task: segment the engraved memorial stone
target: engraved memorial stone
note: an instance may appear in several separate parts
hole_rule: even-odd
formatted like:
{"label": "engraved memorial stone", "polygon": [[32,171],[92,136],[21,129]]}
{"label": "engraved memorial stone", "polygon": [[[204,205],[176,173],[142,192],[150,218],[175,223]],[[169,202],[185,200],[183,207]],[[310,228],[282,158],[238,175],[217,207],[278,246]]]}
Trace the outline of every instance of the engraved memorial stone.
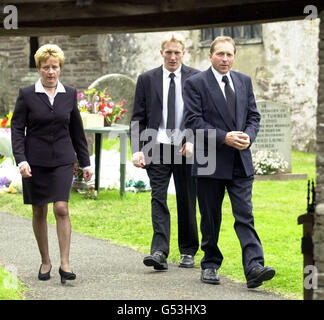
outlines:
{"label": "engraved memorial stone", "polygon": [[284,160],[288,162],[288,167],[286,172],[291,172],[291,131],[290,110],[289,106],[269,101],[260,101],[256,103],[261,116],[260,129],[256,139],[252,145],[251,150],[253,154],[261,150],[265,150],[280,154],[283,156]]}

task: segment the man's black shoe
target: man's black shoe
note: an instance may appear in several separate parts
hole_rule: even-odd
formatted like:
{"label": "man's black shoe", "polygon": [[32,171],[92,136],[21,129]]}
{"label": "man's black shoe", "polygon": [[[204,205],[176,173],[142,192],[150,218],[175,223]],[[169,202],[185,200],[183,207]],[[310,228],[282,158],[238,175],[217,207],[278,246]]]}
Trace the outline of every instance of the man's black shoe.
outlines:
{"label": "man's black shoe", "polygon": [[211,284],[217,285],[220,284],[220,280],[216,269],[203,269],[201,273],[201,281],[206,283]]}
{"label": "man's black shoe", "polygon": [[274,277],[275,273],[275,269],[270,266],[265,267],[257,266],[252,269],[247,276],[247,287],[250,288],[254,288],[258,287],[262,285],[263,281],[271,280]]}
{"label": "man's black shoe", "polygon": [[153,253],[153,255],[146,256],[143,261],[144,265],[149,266],[153,266],[155,270],[167,270],[168,268],[167,260],[166,259],[166,255],[161,251],[157,251]]}
{"label": "man's black shoe", "polygon": [[188,268],[193,268],[194,266],[194,257],[192,255],[182,254],[181,253],[181,257],[179,267]]}

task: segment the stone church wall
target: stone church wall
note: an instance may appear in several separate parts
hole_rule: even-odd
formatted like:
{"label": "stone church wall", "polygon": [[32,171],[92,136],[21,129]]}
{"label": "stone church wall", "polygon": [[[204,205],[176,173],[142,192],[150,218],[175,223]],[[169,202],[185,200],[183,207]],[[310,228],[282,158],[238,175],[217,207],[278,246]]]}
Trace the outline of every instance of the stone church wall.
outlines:
{"label": "stone church wall", "polygon": [[[317,48],[318,42],[319,19],[307,20],[263,24],[263,39],[262,43],[237,46],[237,55],[233,69],[250,75],[252,79],[255,93],[257,100],[269,100],[288,105],[291,109],[292,140],[293,148],[301,150],[314,152],[316,137],[315,131],[316,125],[318,58]],[[139,74],[147,70],[161,65],[163,60],[160,55],[160,43],[167,32],[153,32],[148,33],[84,35],[80,37],[64,36],[39,37],[39,45],[50,42],[61,46],[66,56],[66,62],[60,78],[62,82],[82,90],[86,88],[95,80],[102,75],[110,73],[120,73],[128,76],[136,81]],[[7,79],[7,97],[9,108],[13,108],[20,87],[34,83],[38,77],[37,70],[29,68],[29,37],[13,37],[11,38],[0,38],[0,54],[9,55],[8,64],[8,75],[0,78]],[[210,66],[208,46],[203,46],[200,41],[200,30],[180,31],[186,41],[186,52],[183,62],[200,70],[205,70]]]}
{"label": "stone church wall", "polygon": [[[290,106],[291,118],[292,145],[294,149],[311,152],[315,152],[316,134],[316,124],[318,61],[318,49],[319,19],[262,24],[263,40],[260,44],[237,45],[237,54],[233,69],[247,74],[251,76],[257,100],[267,100]],[[108,71],[126,74],[135,80],[139,74],[147,70],[161,65],[162,61],[159,50],[161,41],[167,32],[107,35],[108,39]],[[200,30],[180,31],[186,41],[186,52],[183,62],[200,70],[205,70],[210,66],[209,53],[209,46],[202,46],[200,42]]]}
{"label": "stone church wall", "polygon": [[1,52],[0,57],[0,74],[3,76],[0,76],[0,118],[2,113],[2,115],[4,115],[8,113],[9,105],[8,106],[7,96],[6,92],[8,91],[8,85],[7,81],[8,73],[8,55]]}

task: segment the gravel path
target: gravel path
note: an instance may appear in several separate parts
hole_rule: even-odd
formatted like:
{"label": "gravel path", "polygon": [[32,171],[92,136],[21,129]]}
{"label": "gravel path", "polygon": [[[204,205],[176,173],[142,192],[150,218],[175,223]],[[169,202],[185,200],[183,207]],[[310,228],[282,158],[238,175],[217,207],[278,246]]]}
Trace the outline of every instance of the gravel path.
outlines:
{"label": "gravel path", "polygon": [[107,241],[98,239],[73,232],[72,237],[70,260],[72,269],[77,275],[77,280],[69,282],[65,286],[61,286],[58,272],[59,264],[59,251],[56,233],[56,226],[48,225],[50,253],[53,266],[50,280],[44,282],[37,279],[38,270],[40,265],[40,258],[30,219],[0,212],[0,265],[17,271],[17,275],[26,286],[30,289],[26,296],[26,300],[282,300],[283,297],[263,291],[262,287],[258,289],[248,290],[245,283],[237,283],[220,274],[221,285],[213,285],[203,284],[200,280],[200,268],[187,269],[179,268],[177,264],[169,263],[169,270],[165,272],[159,272],[144,266],[142,262],[144,254],[129,248],[111,244]]}

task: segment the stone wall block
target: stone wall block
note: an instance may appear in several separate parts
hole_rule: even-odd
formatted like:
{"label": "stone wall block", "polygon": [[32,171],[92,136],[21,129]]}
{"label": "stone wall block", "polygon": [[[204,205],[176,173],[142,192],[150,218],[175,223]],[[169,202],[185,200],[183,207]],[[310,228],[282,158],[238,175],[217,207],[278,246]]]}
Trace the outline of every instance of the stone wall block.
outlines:
{"label": "stone wall block", "polygon": [[313,250],[314,259],[315,261],[319,261],[323,262],[324,260],[324,243],[315,243],[314,246],[314,252]]}
{"label": "stone wall block", "polygon": [[324,300],[324,290],[322,289],[315,289],[313,292],[313,299],[316,300]]}
{"label": "stone wall block", "polygon": [[324,245],[324,233],[323,224],[319,225],[318,225],[314,227],[313,236],[312,238],[314,243],[323,243]]}
{"label": "stone wall block", "polygon": [[9,55],[6,53],[1,53],[0,56],[0,107],[0,119],[2,114],[3,115],[7,114],[9,110],[8,83],[7,78],[8,80],[8,61]]}
{"label": "stone wall block", "polygon": [[324,10],[320,14],[321,19],[319,29],[320,29],[319,36],[319,41],[318,45],[319,51],[318,58],[319,56],[319,74],[318,78],[319,82],[318,89],[317,127],[316,131],[317,135],[317,157],[316,161],[317,179],[316,195],[318,204],[315,211],[315,223],[313,235],[314,251],[313,251],[315,263],[318,269],[318,289],[315,289],[313,293],[313,299],[318,300],[324,300],[324,202],[324,162],[323,164],[324,156],[324,147],[323,143],[324,135],[324,125],[323,121],[324,99]]}
{"label": "stone wall block", "polygon": [[315,261],[315,266],[317,269],[318,273],[324,273],[324,262],[317,261],[316,263]]}
{"label": "stone wall block", "polygon": [[324,216],[324,203],[318,203],[316,206],[315,211],[316,215],[323,216]]}

